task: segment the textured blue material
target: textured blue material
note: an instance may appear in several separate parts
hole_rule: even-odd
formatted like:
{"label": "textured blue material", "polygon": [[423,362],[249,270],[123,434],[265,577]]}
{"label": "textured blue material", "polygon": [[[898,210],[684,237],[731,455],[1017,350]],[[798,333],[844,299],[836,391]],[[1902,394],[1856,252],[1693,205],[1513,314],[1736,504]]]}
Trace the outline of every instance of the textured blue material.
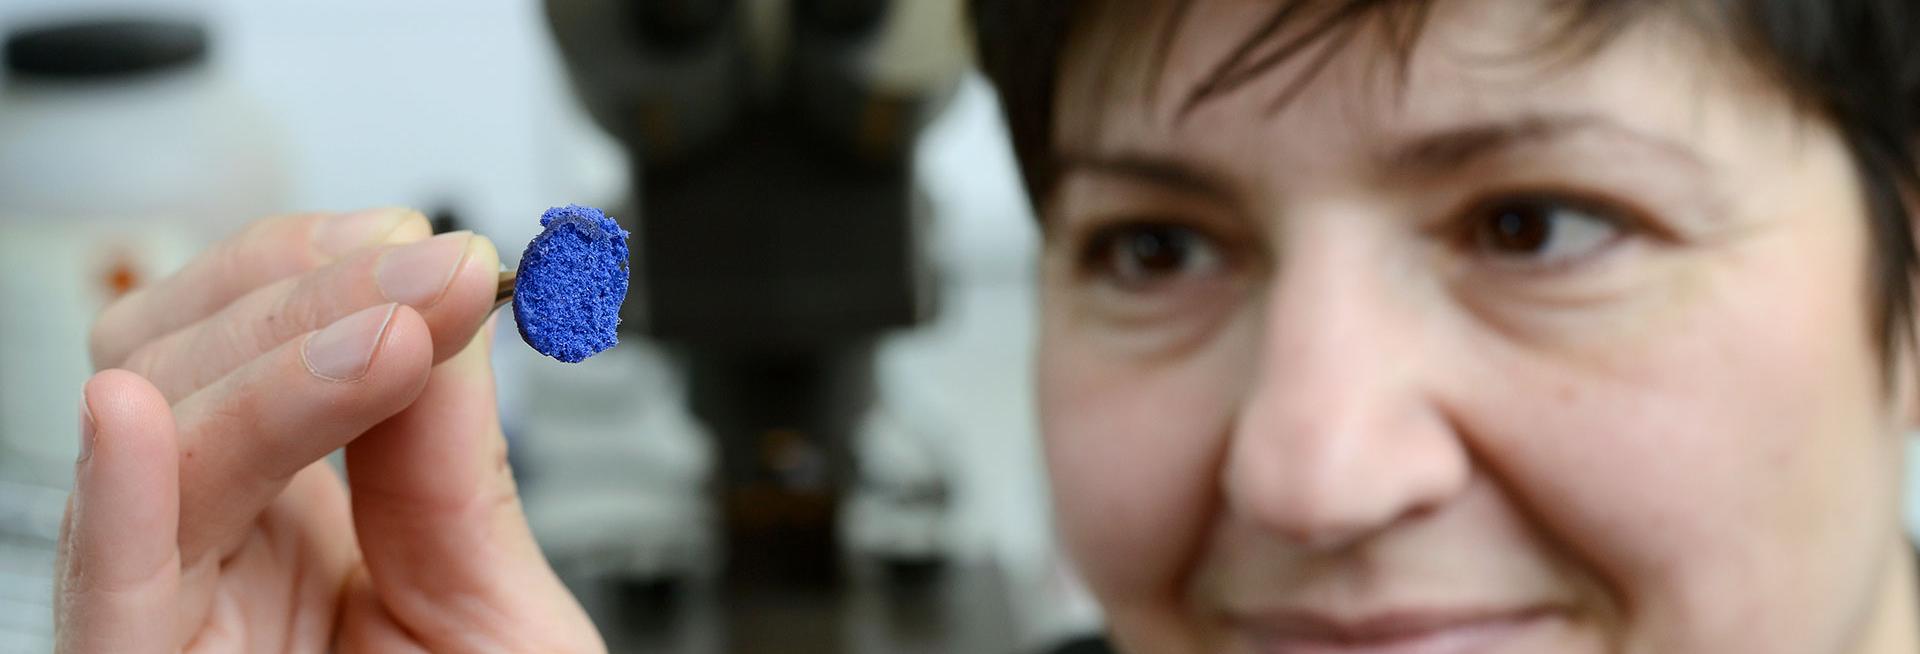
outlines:
{"label": "textured blue material", "polygon": [[629,287],[627,232],[598,209],[578,205],[551,208],[540,217],[544,230],[532,240],[519,262],[512,308],[523,339],[537,351],[563,362],[575,363],[616,345],[621,308]]}

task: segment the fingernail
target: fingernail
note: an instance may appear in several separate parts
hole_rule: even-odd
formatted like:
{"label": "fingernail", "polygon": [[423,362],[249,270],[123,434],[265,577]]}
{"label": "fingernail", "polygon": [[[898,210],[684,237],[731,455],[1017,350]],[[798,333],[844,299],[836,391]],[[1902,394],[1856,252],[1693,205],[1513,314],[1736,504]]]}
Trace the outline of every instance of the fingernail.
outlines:
{"label": "fingernail", "polygon": [[373,244],[395,229],[407,213],[405,209],[387,208],[376,208],[343,214],[317,222],[314,228],[313,243],[316,250],[330,258],[340,258],[356,250]]}
{"label": "fingernail", "polygon": [[451,282],[458,267],[465,258],[474,235],[467,231],[448,233],[392,250],[383,255],[375,274],[377,286],[388,300],[420,308],[430,306],[437,301]]}
{"label": "fingernail", "polygon": [[86,400],[83,394],[80,404],[80,445],[77,463],[85,463],[90,459],[96,435],[96,425]]}
{"label": "fingernail", "polygon": [[398,305],[389,304],[362,310],[346,317],[309,336],[303,346],[303,359],[311,374],[325,380],[339,382],[359,380],[364,377],[369,369],[377,347]]}

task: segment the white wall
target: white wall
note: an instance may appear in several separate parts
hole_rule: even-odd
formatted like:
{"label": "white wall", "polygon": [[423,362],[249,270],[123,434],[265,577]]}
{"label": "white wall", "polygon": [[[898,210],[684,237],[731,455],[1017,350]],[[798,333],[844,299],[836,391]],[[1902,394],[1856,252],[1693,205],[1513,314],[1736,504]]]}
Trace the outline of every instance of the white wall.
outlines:
{"label": "white wall", "polygon": [[161,11],[209,16],[216,35],[215,63],[257,92],[284,127],[296,184],[291,206],[302,208],[346,208],[371,205],[405,204],[428,208],[450,204],[504,244],[524,241],[538,231],[534,220],[544,208],[589,194],[606,194],[624,182],[624,165],[610,144],[583,129],[584,120],[573,113],[537,3],[516,1],[408,0],[402,3],[373,0],[156,0],[108,2],[100,0],[9,0],[0,3],[0,27],[93,11]]}

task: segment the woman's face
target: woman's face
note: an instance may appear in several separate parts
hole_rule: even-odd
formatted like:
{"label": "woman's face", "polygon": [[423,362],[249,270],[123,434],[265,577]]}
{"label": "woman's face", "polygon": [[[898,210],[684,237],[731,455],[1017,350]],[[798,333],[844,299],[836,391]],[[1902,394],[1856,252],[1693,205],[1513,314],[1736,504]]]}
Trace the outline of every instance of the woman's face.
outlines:
{"label": "woman's face", "polygon": [[[1127,2],[1101,2],[1074,32],[1059,90],[1056,144],[1066,164],[1047,213],[1040,385],[1046,446],[1063,533],[1121,640],[1138,652],[1595,652],[1792,654],[1874,651],[1901,620],[1909,574],[1898,524],[1905,376],[1891,382],[1878,344],[1867,223],[1857,175],[1835,131],[1801,113],[1697,24],[1651,13],[1634,17],[1589,54],[1539,49],[1557,19],[1506,0],[1438,3],[1404,69],[1371,28],[1358,32],[1290,102],[1274,102],[1323,51],[1314,48],[1178,116],[1190,93],[1272,12],[1275,2],[1194,1],[1159,64],[1153,57],[1167,12]],[[1555,69],[1515,54],[1566,54]]]}

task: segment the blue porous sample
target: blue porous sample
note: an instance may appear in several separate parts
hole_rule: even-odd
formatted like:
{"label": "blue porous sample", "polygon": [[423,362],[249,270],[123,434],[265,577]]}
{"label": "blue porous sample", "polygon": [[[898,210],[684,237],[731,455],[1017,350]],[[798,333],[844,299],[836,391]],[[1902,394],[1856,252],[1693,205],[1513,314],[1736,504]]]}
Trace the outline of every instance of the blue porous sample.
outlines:
{"label": "blue porous sample", "polygon": [[564,362],[576,363],[616,345],[620,313],[629,285],[627,232],[598,209],[578,205],[550,208],[540,219],[544,230],[533,239],[520,259],[512,305],[518,328],[524,340],[540,353]]}

